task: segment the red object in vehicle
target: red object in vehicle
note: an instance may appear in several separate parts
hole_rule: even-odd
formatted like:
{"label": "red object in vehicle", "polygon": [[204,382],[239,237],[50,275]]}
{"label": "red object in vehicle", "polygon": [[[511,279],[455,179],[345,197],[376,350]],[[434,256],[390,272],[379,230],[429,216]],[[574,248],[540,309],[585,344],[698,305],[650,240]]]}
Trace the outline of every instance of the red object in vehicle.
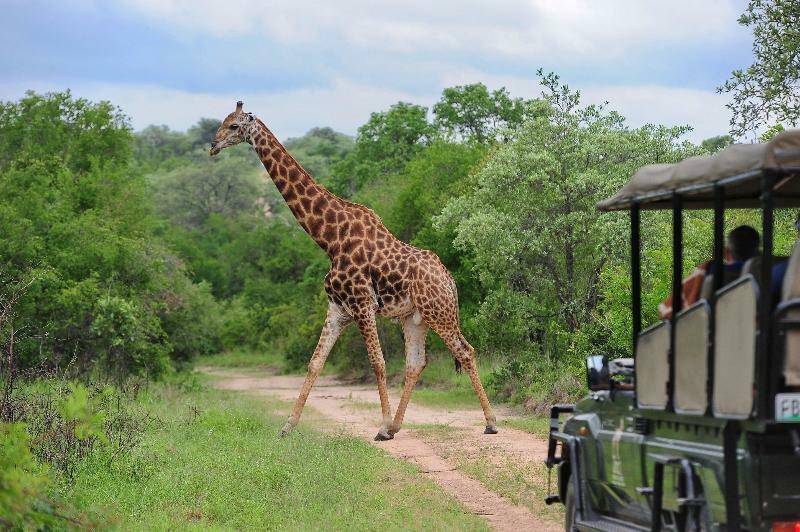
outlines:
{"label": "red object in vehicle", "polygon": [[790,522],[779,522],[773,523],[772,530],[774,532],[800,532],[800,521],[792,521]]}

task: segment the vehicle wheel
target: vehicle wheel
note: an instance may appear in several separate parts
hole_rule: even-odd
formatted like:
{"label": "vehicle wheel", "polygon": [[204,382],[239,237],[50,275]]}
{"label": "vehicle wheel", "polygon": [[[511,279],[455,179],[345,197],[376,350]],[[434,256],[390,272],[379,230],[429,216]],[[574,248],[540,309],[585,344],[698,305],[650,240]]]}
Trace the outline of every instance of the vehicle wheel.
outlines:
{"label": "vehicle wheel", "polygon": [[575,525],[577,513],[576,498],[574,491],[572,479],[569,477],[565,500],[565,532],[572,532],[576,530]]}

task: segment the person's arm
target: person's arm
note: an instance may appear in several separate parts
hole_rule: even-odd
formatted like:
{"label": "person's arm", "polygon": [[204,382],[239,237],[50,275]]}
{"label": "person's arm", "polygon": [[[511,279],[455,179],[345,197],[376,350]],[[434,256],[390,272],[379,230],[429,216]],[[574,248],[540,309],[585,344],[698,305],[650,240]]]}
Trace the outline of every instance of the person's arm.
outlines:
{"label": "person's arm", "polygon": [[[711,261],[707,261],[695,267],[691,274],[682,281],[682,296],[683,308],[690,306],[699,300],[704,278],[707,270],[710,267]],[[658,314],[661,319],[670,319],[672,316],[672,294],[670,293],[658,306]]]}

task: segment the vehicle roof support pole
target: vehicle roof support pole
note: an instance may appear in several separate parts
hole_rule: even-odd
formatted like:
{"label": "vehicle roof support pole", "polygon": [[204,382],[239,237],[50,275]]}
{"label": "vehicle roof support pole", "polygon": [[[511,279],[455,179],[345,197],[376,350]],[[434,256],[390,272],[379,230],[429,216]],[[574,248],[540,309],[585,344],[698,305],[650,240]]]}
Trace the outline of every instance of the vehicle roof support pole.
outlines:
{"label": "vehicle roof support pole", "polygon": [[714,378],[714,362],[716,315],[716,293],[722,285],[723,280],[724,246],[724,224],[725,220],[724,201],[724,187],[715,183],[714,190],[714,216],[713,239],[713,288],[710,302],[709,327],[709,343],[707,359],[707,414],[711,416],[712,412]]}
{"label": "vehicle roof support pole", "polygon": [[640,230],[640,215],[641,211],[639,202],[634,202],[631,207],[630,215],[631,231],[631,281],[632,303],[632,327],[633,325],[632,338],[633,342],[632,351],[634,358],[636,354],[636,347],[639,334],[641,331],[641,253]]}
{"label": "vehicle roof support pole", "polygon": [[759,418],[774,419],[772,396],[777,390],[778,377],[781,372],[777,366],[779,362],[778,357],[773,356],[772,343],[772,274],[773,252],[774,216],[774,198],[773,193],[774,173],[765,170],[762,180],[762,203],[763,215],[762,222],[763,250],[761,279],[758,280],[760,287],[759,334],[758,356],[756,365],[758,378],[758,403],[757,407]]}
{"label": "vehicle roof support pole", "polygon": [[714,190],[714,223],[713,262],[713,269],[714,281],[713,285],[714,293],[711,298],[716,299],[716,291],[722,287],[724,278],[724,221],[725,217],[724,206],[724,187],[715,183]]}
{"label": "vehicle roof support pole", "polygon": [[672,253],[673,262],[672,281],[672,323],[670,330],[669,371],[669,377],[667,385],[668,411],[674,411],[673,395],[675,376],[675,320],[678,314],[682,309],[682,284],[683,258],[682,247],[683,225],[683,202],[681,194],[673,193],[672,201],[673,219],[673,230]]}

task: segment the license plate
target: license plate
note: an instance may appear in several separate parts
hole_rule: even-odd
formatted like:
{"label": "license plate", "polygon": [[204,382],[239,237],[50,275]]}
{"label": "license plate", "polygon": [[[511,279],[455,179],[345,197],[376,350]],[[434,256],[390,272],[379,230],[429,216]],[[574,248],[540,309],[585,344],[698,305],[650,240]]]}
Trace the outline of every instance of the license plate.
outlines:
{"label": "license plate", "polygon": [[778,422],[800,422],[800,393],[780,393],[775,395],[775,420]]}

